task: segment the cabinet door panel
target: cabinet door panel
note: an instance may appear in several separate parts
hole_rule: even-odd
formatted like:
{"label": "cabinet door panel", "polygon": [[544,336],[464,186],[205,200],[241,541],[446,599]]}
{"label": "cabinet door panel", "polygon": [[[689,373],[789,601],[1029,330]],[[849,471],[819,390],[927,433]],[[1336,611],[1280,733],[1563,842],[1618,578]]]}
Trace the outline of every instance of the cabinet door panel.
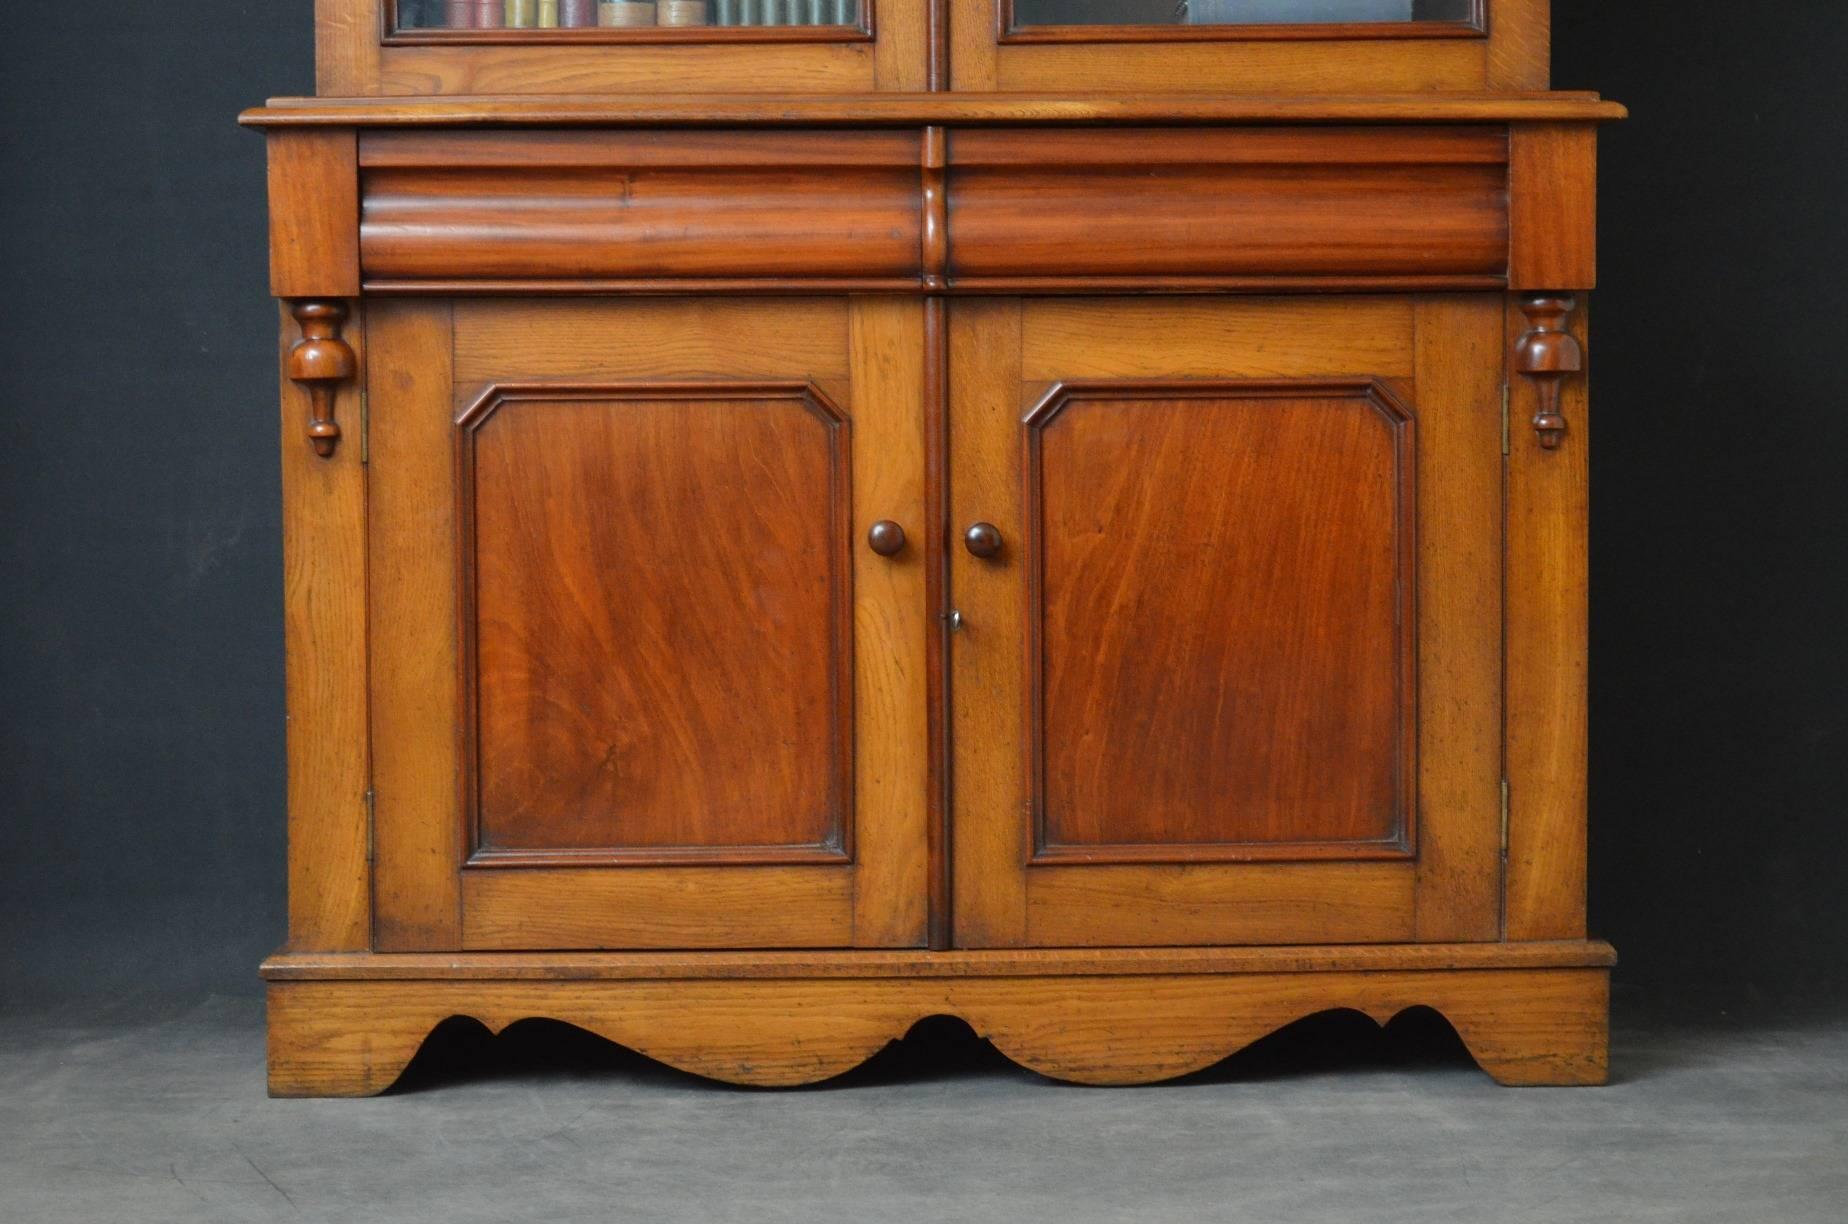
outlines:
{"label": "cabinet door panel", "polygon": [[951,326],[952,502],[957,526],[987,520],[1007,542],[996,556],[954,555],[952,593],[965,627],[954,640],[956,935],[970,946],[1494,939],[1499,928],[1500,365],[1498,300],[1043,300],[957,303]]}
{"label": "cabinet door panel", "polygon": [[473,630],[477,847],[470,861],[536,862],[604,857],[639,861],[839,859],[847,852],[851,730],[846,420],[799,383],[755,387],[713,383],[500,386],[465,414],[463,622]]}
{"label": "cabinet door panel", "polygon": [[1177,381],[1062,385],[1027,416],[1026,568],[1037,591],[1028,608],[1037,834],[1034,859],[1184,861],[1273,857],[1403,855],[1409,843],[1407,758],[1411,732],[1412,427],[1405,410],[1378,383]]}
{"label": "cabinet door panel", "polygon": [[380,948],[903,946],[923,939],[928,756],[911,746],[926,716],[922,657],[929,625],[918,556],[878,557],[852,544],[875,517],[922,525],[922,376],[916,362],[873,363],[872,353],[921,350],[921,307],[897,300],[793,302],[379,303],[368,323],[382,358],[369,391],[378,936]]}

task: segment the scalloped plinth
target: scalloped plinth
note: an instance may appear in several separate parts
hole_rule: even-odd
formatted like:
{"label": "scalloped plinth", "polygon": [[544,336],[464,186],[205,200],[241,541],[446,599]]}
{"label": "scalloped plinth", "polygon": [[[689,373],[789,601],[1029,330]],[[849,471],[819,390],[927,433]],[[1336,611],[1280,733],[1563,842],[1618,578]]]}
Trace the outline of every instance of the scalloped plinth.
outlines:
{"label": "scalloped plinth", "polygon": [[269,987],[270,1090],[276,1096],[350,1096],[380,1093],[397,1079],[432,1030],[450,1016],[470,1016],[497,1032],[524,1018],[565,1021],[680,1069],[730,1083],[782,1087],[817,1083],[853,1069],[932,1014],[958,1016],[1015,1062],[1056,1080],[1097,1085],[1144,1084],[1200,1071],[1299,1018],[1335,1008],[1357,1009],[1383,1024],[1409,1007],[1429,1006],[1447,1017],[1484,1071],[1506,1086],[1602,1084],[1607,1076],[1608,969],[1603,967],[1265,972],[1090,973],[1001,975],[969,970],[968,953],[937,975],[928,960],[901,976],[583,977],[576,980],[469,976],[438,980],[399,977],[273,978]]}

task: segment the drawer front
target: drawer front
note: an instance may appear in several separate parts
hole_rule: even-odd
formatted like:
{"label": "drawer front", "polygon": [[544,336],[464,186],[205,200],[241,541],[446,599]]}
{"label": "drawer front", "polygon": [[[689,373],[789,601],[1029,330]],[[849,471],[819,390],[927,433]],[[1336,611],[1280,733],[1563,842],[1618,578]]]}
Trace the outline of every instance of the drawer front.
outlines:
{"label": "drawer front", "polygon": [[953,137],[950,195],[951,272],[959,280],[999,277],[1221,277],[1298,278],[1441,277],[1499,283],[1508,260],[1508,141],[1505,128],[1400,128],[1376,129],[1269,128],[965,131]]}
{"label": "drawer front", "polygon": [[915,131],[715,132],[370,133],[361,141],[361,262],[368,279],[539,280],[890,277],[916,276],[920,248],[919,135]]}

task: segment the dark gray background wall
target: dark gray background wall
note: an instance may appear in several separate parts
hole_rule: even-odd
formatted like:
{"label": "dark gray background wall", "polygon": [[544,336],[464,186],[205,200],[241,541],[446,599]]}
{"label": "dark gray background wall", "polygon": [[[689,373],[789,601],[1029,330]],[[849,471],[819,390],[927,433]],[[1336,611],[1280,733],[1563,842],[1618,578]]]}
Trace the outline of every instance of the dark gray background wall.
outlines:
{"label": "dark gray background wall", "polygon": [[[266,295],[262,141],[234,127],[234,113],[268,95],[312,90],[308,0],[195,0],[182,6],[90,0],[10,23],[0,99],[0,267],[8,293],[0,346],[0,1007],[85,999],[112,1009],[178,1005],[208,991],[254,991],[254,963],[282,938],[283,710],[273,308]],[[1848,6],[1797,0],[1777,8],[1736,0],[1657,5],[1558,0],[1555,80],[1630,103],[1636,117],[1605,137],[1603,288],[1595,300],[1596,453],[1593,927],[1622,948],[1622,1000],[1685,1014],[1807,1006],[1848,996],[1848,907],[1840,898],[1848,797],[1848,595],[1844,591],[1848,382],[1842,374],[1848,174],[1841,155]]]}

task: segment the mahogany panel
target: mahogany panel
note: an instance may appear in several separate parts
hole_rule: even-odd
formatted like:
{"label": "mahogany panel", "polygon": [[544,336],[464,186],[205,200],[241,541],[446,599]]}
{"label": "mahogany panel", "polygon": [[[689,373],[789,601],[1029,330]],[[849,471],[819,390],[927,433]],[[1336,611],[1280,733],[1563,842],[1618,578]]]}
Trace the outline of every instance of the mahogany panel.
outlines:
{"label": "mahogany panel", "polygon": [[848,854],[852,718],[847,421],[837,408],[806,385],[644,384],[541,384],[494,387],[460,416],[465,668],[475,708],[475,866],[589,861],[831,861]]}
{"label": "mahogany panel", "polygon": [[1494,128],[1385,129],[1349,130],[970,130],[952,134],[949,187],[951,277],[1112,276],[1502,276],[1508,257],[1506,134]]}
{"label": "mahogany panel", "polygon": [[1025,419],[1029,668],[1038,861],[1246,861],[1263,858],[1402,857],[1410,852],[1413,755],[1414,430],[1410,414],[1380,383],[1349,380],[1064,384]]}
{"label": "mahogany panel", "polygon": [[838,131],[822,133],[533,133],[514,144],[492,132],[368,137],[362,192],[360,257],[368,278],[588,278],[724,276],[865,277],[917,275],[922,231],[919,136],[915,133]]}

